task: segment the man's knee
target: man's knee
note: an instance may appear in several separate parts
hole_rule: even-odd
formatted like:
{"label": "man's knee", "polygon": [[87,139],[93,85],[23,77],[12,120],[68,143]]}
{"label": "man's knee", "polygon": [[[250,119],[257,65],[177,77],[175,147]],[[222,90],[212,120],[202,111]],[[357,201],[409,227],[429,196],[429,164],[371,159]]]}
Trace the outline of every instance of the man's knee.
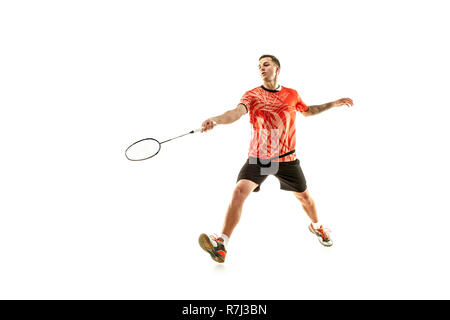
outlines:
{"label": "man's knee", "polygon": [[248,195],[243,187],[239,186],[238,186],[234,189],[232,199],[233,203],[243,203]]}
{"label": "man's knee", "polygon": [[295,196],[303,203],[301,204],[307,205],[311,205],[313,202],[313,200],[308,191],[308,190],[303,191],[305,192],[294,192]]}
{"label": "man's knee", "polygon": [[252,182],[247,183],[243,182],[237,184],[233,192],[232,201],[233,203],[237,203],[238,204],[243,203],[248,196],[257,186],[258,185]]}

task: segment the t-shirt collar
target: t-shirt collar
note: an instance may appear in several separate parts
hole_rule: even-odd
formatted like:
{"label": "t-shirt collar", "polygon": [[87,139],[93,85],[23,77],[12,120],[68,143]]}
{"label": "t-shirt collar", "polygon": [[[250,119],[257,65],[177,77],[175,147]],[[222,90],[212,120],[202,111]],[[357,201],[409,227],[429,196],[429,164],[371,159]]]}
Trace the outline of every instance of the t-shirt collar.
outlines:
{"label": "t-shirt collar", "polygon": [[273,90],[265,88],[262,84],[261,87],[261,88],[267,91],[272,92],[277,92],[281,91],[282,87],[280,84],[277,89]]}

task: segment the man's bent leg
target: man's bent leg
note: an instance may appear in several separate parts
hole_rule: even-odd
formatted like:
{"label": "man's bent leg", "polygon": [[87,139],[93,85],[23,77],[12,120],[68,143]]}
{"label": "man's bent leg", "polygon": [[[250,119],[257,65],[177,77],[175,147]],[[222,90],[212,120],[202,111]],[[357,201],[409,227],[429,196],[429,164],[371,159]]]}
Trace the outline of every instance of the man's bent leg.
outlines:
{"label": "man's bent leg", "polygon": [[233,193],[231,202],[228,207],[223,228],[222,233],[229,237],[230,237],[233,231],[240,219],[243,206],[245,200],[253,190],[257,188],[258,184],[250,180],[244,179],[240,179],[237,183]]}
{"label": "man's bent leg", "polygon": [[302,203],[303,208],[313,223],[317,223],[318,221],[318,217],[314,201],[313,200],[310,195],[308,190],[303,191],[305,192],[294,192],[294,194],[299,201],[300,199],[301,205]]}
{"label": "man's bent leg", "polygon": [[329,247],[333,245],[333,241],[331,239],[329,235],[330,230],[326,229],[322,225],[318,226],[314,224],[318,224],[318,217],[316,209],[315,204],[308,191],[309,190],[304,190],[306,191],[299,193],[294,191],[294,195],[300,200],[305,211],[310,218],[312,222],[309,226],[309,230],[318,237],[320,243],[325,246]]}

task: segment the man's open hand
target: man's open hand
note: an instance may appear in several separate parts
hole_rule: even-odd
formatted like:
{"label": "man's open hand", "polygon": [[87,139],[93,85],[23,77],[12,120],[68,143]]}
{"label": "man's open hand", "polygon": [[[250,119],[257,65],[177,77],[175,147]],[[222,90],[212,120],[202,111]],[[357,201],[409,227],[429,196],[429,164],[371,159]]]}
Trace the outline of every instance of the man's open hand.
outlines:
{"label": "man's open hand", "polygon": [[343,98],[338,100],[337,100],[333,102],[333,106],[335,107],[344,106],[342,105],[347,105],[348,107],[353,106],[353,103],[352,99],[348,98]]}

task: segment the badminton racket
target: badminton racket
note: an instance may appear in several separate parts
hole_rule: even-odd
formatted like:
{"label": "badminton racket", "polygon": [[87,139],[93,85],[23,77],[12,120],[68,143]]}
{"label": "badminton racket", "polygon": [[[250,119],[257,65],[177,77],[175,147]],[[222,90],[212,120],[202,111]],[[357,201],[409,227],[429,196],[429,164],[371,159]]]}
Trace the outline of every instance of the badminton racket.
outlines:
{"label": "badminton racket", "polygon": [[196,129],[184,134],[161,142],[154,138],[145,138],[137,141],[128,146],[125,151],[125,155],[128,160],[133,161],[141,161],[149,159],[155,156],[159,153],[161,149],[161,145],[165,143],[182,137],[191,134],[201,131],[203,127]]}

